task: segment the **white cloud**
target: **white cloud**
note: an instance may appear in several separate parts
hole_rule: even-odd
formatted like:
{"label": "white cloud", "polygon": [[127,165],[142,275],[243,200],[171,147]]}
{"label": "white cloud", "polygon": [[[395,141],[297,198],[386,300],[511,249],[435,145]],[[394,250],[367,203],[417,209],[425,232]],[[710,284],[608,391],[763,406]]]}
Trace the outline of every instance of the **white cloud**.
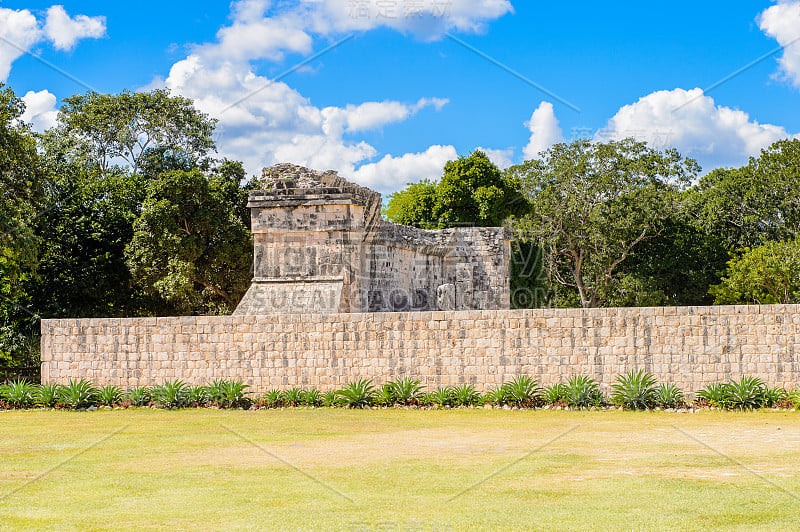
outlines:
{"label": "white cloud", "polygon": [[423,40],[439,39],[446,31],[480,32],[484,30],[487,23],[513,11],[511,3],[507,0],[423,0],[411,1],[359,0],[317,0],[305,4],[306,16],[313,23],[312,30],[321,34],[341,33],[353,31],[366,31],[380,27],[386,27],[405,33],[410,33]]}
{"label": "white cloud", "polygon": [[26,52],[35,44],[41,40],[41,29],[34,15],[29,10],[16,10],[0,8],[0,34],[13,45],[6,42],[0,42],[0,80],[5,81],[8,77],[12,63]]}
{"label": "white cloud", "polygon": [[596,134],[596,140],[621,139],[630,137],[645,141],[657,148],[676,147],[683,155],[697,158],[705,169],[744,164],[749,156],[757,155],[761,149],[778,140],[793,136],[782,127],[769,124],[760,124],[743,111],[716,105],[714,99],[704,95],[702,89],[684,90],[679,88],[669,91],[658,91],[643,97],[635,103],[622,107],[609,121],[607,129]]}
{"label": "white cloud", "polygon": [[57,99],[53,94],[46,90],[37,92],[29,91],[21,98],[25,104],[25,111],[20,118],[21,121],[32,125],[33,129],[38,132],[42,132],[55,126],[58,112],[56,108]]}
{"label": "white cloud", "polygon": [[44,26],[28,9],[16,10],[4,8],[0,8],[0,33],[7,42],[0,42],[0,81],[7,80],[13,62],[26,53],[34,46],[46,40],[51,41],[56,49],[63,50],[71,50],[81,38],[97,38],[105,35],[105,17],[88,17],[82,14],[71,19],[61,6],[53,6],[48,9]]}
{"label": "white cloud", "polygon": [[353,174],[353,178],[358,182],[382,192],[396,191],[402,184],[427,178],[435,180],[441,177],[445,163],[458,157],[456,150],[453,146],[433,145],[423,152],[417,153],[409,153],[396,157],[387,154],[378,162],[363,165]]}
{"label": "white cloud", "polygon": [[481,151],[485,153],[492,163],[502,170],[508,168],[514,164],[513,160],[514,156],[514,148],[500,149],[495,149],[479,147],[475,151]]}
{"label": "white cloud", "polygon": [[74,17],[70,17],[62,6],[56,4],[47,10],[44,33],[49,40],[53,42],[55,48],[59,50],[72,50],[79,40],[86,38],[100,38],[106,35],[106,20],[104,16],[91,17],[84,15],[78,15]]}
{"label": "white cloud", "polygon": [[779,61],[781,69],[786,77],[793,83],[795,87],[800,88],[800,0],[782,0],[762,12],[758,18],[760,29],[773,38],[784,48],[783,54]]}
{"label": "white cloud", "polygon": [[559,123],[555,115],[552,103],[543,101],[533,113],[530,120],[525,123],[525,127],[529,129],[531,133],[530,139],[528,145],[523,148],[524,159],[529,160],[537,158],[539,153],[546,150],[555,143],[563,141],[562,131],[559,126]]}
{"label": "white cloud", "polygon": [[[216,41],[195,46],[188,57],[174,64],[163,84],[173,92],[193,99],[199,109],[218,119],[217,143],[220,154],[243,160],[248,171],[257,172],[260,167],[279,162],[290,162],[320,169],[333,169],[384,190],[400,187],[407,181],[439,174],[445,162],[457,156],[454,147],[433,146],[419,153],[396,156],[389,155],[377,162],[357,168],[380,155],[375,147],[357,138],[357,134],[405,121],[425,109],[440,110],[449,100],[441,98],[422,98],[413,103],[386,101],[356,103],[320,108],[283,82],[273,82],[255,71],[250,62],[259,59],[278,59],[289,53],[311,53],[315,38],[384,26],[430,38],[449,30],[479,31],[484,23],[512,10],[508,0],[464,0],[415,2],[411,12],[406,12],[406,3],[398,2],[398,17],[379,16],[378,10],[390,2],[367,2],[368,16],[355,11],[358,2],[324,0],[274,3],[264,0],[242,0],[232,4],[231,23],[219,30]],[[399,160],[409,164],[408,169],[399,171]],[[434,19],[437,26],[424,25]]]}

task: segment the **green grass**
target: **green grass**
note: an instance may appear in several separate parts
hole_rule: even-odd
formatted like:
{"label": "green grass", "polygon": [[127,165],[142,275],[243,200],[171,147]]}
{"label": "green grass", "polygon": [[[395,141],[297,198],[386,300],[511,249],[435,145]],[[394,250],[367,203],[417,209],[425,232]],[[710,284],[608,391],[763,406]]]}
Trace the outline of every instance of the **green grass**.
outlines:
{"label": "green grass", "polygon": [[[800,524],[800,413],[786,412],[668,414],[663,412],[579,412],[476,410],[328,410],[243,411],[134,409],[90,412],[17,411],[0,413],[0,527],[7,529],[155,530],[174,529],[221,530],[267,529],[296,530],[636,530],[653,529],[698,530],[793,530]],[[709,446],[712,450],[678,431],[675,426]]]}

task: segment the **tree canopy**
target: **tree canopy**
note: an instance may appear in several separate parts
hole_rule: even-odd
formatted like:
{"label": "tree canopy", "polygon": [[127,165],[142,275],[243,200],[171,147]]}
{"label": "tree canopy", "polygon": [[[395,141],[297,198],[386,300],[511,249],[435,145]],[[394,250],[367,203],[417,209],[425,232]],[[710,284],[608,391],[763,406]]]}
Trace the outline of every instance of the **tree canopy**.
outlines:
{"label": "tree canopy", "polygon": [[128,164],[133,174],[138,173],[143,159],[151,151],[156,150],[175,158],[184,158],[194,163],[215,147],[212,136],[216,121],[196,109],[191,100],[177,96],[171,96],[167,90],[155,90],[148,92],[132,92],[126,90],[116,95],[91,92],[66,98],[58,116],[59,128],[63,135],[71,139],[75,147],[84,157],[98,165],[101,174],[105,175],[110,166],[121,160]]}
{"label": "tree canopy", "polygon": [[679,208],[681,191],[698,173],[700,167],[692,160],[683,158],[674,150],[659,152],[642,143],[628,140],[597,143],[581,140],[568,144],[558,143],[543,153],[541,159],[530,161],[509,170],[509,174],[520,181],[531,207],[529,213],[515,224],[520,238],[533,240],[544,249],[545,267],[551,279],[560,285],[576,289],[582,307],[596,307],[604,301],[618,281],[617,269],[640,243],[659,234],[661,223]]}
{"label": "tree canopy", "polygon": [[446,163],[441,180],[437,183],[427,180],[411,184],[404,189],[390,196],[388,206],[383,213],[391,220],[401,224],[430,229],[463,226],[501,226],[507,217],[525,212],[528,204],[518,191],[518,183],[509,180],[480,150],[470,154]]}

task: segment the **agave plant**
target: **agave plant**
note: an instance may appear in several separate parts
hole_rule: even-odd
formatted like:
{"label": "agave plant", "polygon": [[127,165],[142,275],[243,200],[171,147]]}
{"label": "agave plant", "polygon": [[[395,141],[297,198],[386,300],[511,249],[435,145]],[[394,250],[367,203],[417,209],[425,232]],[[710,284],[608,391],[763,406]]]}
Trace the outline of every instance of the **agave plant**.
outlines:
{"label": "agave plant", "polygon": [[392,406],[396,404],[395,397],[393,390],[389,383],[386,383],[377,390],[373,399],[373,403],[378,406],[388,407]]}
{"label": "agave plant", "polygon": [[796,386],[792,391],[788,393],[788,401],[792,407],[796,410],[800,410],[800,386]]}
{"label": "agave plant", "polygon": [[389,393],[393,404],[409,405],[418,404],[420,398],[423,392],[423,388],[418,379],[414,379],[409,376],[404,378],[399,378],[393,381],[386,383],[385,387]]}
{"label": "agave plant", "polygon": [[36,390],[35,395],[35,403],[43,406],[52,408],[58,404],[59,398],[59,393],[60,385],[55,383],[41,384]]}
{"label": "agave plant", "polygon": [[611,387],[611,400],[614,405],[621,406],[626,409],[637,410],[645,410],[654,406],[655,402],[656,380],[652,374],[643,370],[631,371],[626,374],[617,376],[616,381]]}
{"label": "agave plant", "polygon": [[777,406],[785,406],[789,401],[789,394],[783,387],[765,387],[763,397],[763,406],[770,408]]}
{"label": "agave plant", "polygon": [[97,401],[100,405],[107,406],[113,406],[119,403],[123,396],[123,392],[118,386],[112,385],[108,385],[98,389],[97,396]]}
{"label": "agave plant", "polygon": [[280,390],[270,390],[262,397],[261,402],[265,407],[270,408],[278,408],[284,405],[283,398],[283,392]]}
{"label": "agave plant", "polygon": [[59,402],[69,408],[78,409],[86,408],[92,406],[96,403],[98,390],[91,382],[85,379],[76,380],[70,379],[67,384],[59,388]]}
{"label": "agave plant", "polygon": [[722,383],[712,383],[700,390],[697,395],[697,399],[698,403],[720,408],[728,408],[730,400],[728,384]]}
{"label": "agave plant", "polygon": [[224,398],[224,390],[227,381],[221,379],[217,379],[205,386],[205,391],[206,401],[211,404],[219,406]]}
{"label": "agave plant", "polygon": [[248,398],[246,397],[248,385],[238,381],[226,381],[222,389],[223,394],[219,405],[223,408],[230,408],[249,407],[250,402]]}
{"label": "agave plant", "polygon": [[342,401],[336,391],[332,390],[331,391],[325,392],[322,396],[322,402],[323,406],[330,407],[336,407],[342,405]]}
{"label": "agave plant", "polygon": [[357,381],[349,384],[342,389],[336,392],[341,399],[343,404],[351,408],[363,408],[370,405],[375,395],[375,390],[371,379],[360,379]]}
{"label": "agave plant", "polygon": [[453,404],[453,397],[452,390],[446,387],[444,388],[439,388],[433,392],[427,395],[427,401],[429,405],[441,407],[450,406]]}
{"label": "agave plant", "polygon": [[539,385],[538,380],[533,379],[525,375],[520,375],[502,385],[506,397],[505,399],[507,404],[523,407],[533,407],[540,403],[543,390]]}
{"label": "agave plant", "polygon": [[4,399],[8,404],[15,408],[27,408],[33,405],[36,398],[37,385],[31,383],[24,379],[19,379],[0,387],[0,398]]}
{"label": "agave plant", "polygon": [[138,386],[129,389],[127,393],[125,394],[124,399],[128,401],[135,406],[145,406],[151,401],[151,390],[146,387]]}
{"label": "agave plant", "polygon": [[207,405],[209,398],[209,389],[205,386],[188,386],[186,392],[186,404],[195,407],[201,407]]}
{"label": "agave plant", "polygon": [[558,383],[547,387],[543,391],[542,398],[545,404],[555,405],[558,404],[567,404],[567,397],[568,389],[566,385],[562,383]]}
{"label": "agave plant", "polygon": [[312,388],[304,392],[302,401],[305,406],[315,407],[322,406],[323,402],[323,398],[321,393],[317,388]]}
{"label": "agave plant", "polygon": [[732,381],[727,384],[728,396],[728,408],[743,410],[750,410],[762,407],[765,401],[766,384],[760,378],[749,376],[742,376],[739,381]]}
{"label": "agave plant", "polygon": [[587,376],[578,375],[569,378],[566,384],[566,401],[568,406],[576,408],[584,408],[592,406],[601,406],[604,402],[603,397],[598,384],[595,379]]}
{"label": "agave plant", "polygon": [[452,402],[454,406],[469,406],[478,405],[481,400],[481,395],[476,390],[474,386],[467,384],[463,384],[453,387],[451,390]]}
{"label": "agave plant", "polygon": [[487,391],[482,398],[482,402],[486,404],[495,405],[502,405],[507,403],[510,399],[507,388],[500,386],[500,387]]}
{"label": "agave plant", "polygon": [[304,404],[305,391],[300,388],[291,388],[291,389],[284,391],[282,396],[283,404],[289,407],[295,407]]}
{"label": "agave plant", "polygon": [[173,381],[166,381],[160,385],[157,385],[152,388],[152,398],[155,403],[164,408],[179,408],[185,406],[187,400],[188,386],[182,380],[175,380]]}
{"label": "agave plant", "polygon": [[654,398],[655,405],[664,408],[675,408],[683,404],[684,404],[684,395],[681,389],[673,383],[664,383],[655,387]]}

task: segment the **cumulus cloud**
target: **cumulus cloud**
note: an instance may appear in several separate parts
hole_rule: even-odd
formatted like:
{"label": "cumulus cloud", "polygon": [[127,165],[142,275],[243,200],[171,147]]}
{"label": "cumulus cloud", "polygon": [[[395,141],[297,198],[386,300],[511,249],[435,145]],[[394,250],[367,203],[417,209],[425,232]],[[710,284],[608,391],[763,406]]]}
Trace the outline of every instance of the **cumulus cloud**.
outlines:
{"label": "cumulus cloud", "polygon": [[758,18],[760,29],[773,38],[784,48],[783,54],[779,61],[780,68],[785,76],[792,82],[795,87],[800,88],[800,0],[783,0],[763,11]]}
{"label": "cumulus cloud", "polygon": [[0,42],[0,80],[5,81],[8,77],[12,63],[26,52],[35,44],[41,40],[41,29],[39,23],[33,14],[27,10],[16,10],[0,8],[0,34],[13,45],[6,42]]}
{"label": "cumulus cloud", "polygon": [[508,168],[514,164],[513,160],[514,156],[514,148],[500,149],[495,149],[479,147],[475,151],[481,151],[485,153],[491,162],[495,164],[498,168],[503,169]]}
{"label": "cumulus cloud", "polygon": [[757,155],[761,149],[776,141],[793,136],[782,127],[769,124],[761,124],[753,119],[745,112],[716,104],[713,98],[704,95],[701,89],[686,90],[678,88],[670,91],[665,90],[652,93],[629,105],[624,106],[609,120],[607,128],[596,135],[596,140],[617,140],[630,137],[645,141],[657,148],[676,147],[683,155],[695,157],[707,169],[720,166],[728,166],[744,164],[749,156]]}
{"label": "cumulus cloud", "polygon": [[425,40],[439,39],[446,31],[480,32],[484,30],[487,23],[513,11],[511,3],[507,0],[420,0],[412,2],[402,1],[368,0],[320,0],[315,2],[308,2],[305,7],[308,19],[312,22],[314,31],[324,34],[371,30],[380,27],[387,27],[405,33],[409,33]]}
{"label": "cumulus cloud", "polygon": [[531,134],[529,142],[523,149],[523,154],[526,160],[534,159],[538,157],[539,153],[546,150],[555,143],[563,141],[562,131],[559,126],[559,123],[555,115],[552,103],[543,101],[533,113],[530,120],[524,124],[530,130]]}
{"label": "cumulus cloud", "polygon": [[47,11],[44,23],[40,22],[28,9],[18,10],[0,8],[0,34],[5,38],[0,44],[0,81],[7,80],[13,62],[26,53],[34,46],[44,41],[50,41],[57,50],[71,50],[82,38],[98,38],[105,35],[106,28],[105,17],[89,17],[81,14],[71,19],[62,6],[52,6]]}
{"label": "cumulus cloud", "polygon": [[53,44],[57,50],[72,50],[79,40],[86,38],[102,38],[106,32],[106,20],[104,16],[90,17],[85,15],[69,16],[63,6],[55,5],[47,10],[44,34]]}
{"label": "cumulus cloud", "polygon": [[29,91],[21,98],[25,104],[25,110],[23,114],[20,118],[21,121],[32,125],[33,129],[39,132],[43,132],[55,126],[57,121],[57,116],[58,112],[56,108],[57,99],[53,94],[46,90],[37,92]]}
{"label": "cumulus cloud", "polygon": [[415,181],[427,178],[435,180],[441,177],[445,163],[458,157],[456,149],[452,146],[433,145],[423,152],[417,153],[409,153],[399,156],[386,155],[377,162],[363,165],[353,174],[353,178],[360,183],[383,192],[389,192],[397,189],[399,184]]}
{"label": "cumulus cloud", "polygon": [[410,180],[439,175],[445,162],[457,156],[453,146],[432,146],[420,152],[397,156],[388,155],[376,162],[370,162],[380,155],[375,147],[357,138],[358,134],[405,121],[425,109],[439,110],[449,102],[443,98],[423,97],[414,102],[384,101],[354,103],[320,108],[285,83],[272,81],[258,73],[250,62],[260,59],[278,60],[288,53],[310,54],[318,37],[334,37],[345,32],[387,27],[429,38],[449,30],[480,31],[483,24],[510,11],[512,6],[505,0],[470,0],[399,2],[393,16],[385,11],[391,2],[373,1],[359,2],[324,0],[309,2],[270,2],[266,0],[241,0],[232,4],[231,22],[218,31],[215,41],[194,46],[186,58],[174,64],[163,84],[173,92],[193,99],[199,109],[218,119],[217,145],[220,152],[244,161],[248,171],[255,172],[262,166],[280,162],[291,162],[321,169],[333,169],[383,190],[397,188]]}

